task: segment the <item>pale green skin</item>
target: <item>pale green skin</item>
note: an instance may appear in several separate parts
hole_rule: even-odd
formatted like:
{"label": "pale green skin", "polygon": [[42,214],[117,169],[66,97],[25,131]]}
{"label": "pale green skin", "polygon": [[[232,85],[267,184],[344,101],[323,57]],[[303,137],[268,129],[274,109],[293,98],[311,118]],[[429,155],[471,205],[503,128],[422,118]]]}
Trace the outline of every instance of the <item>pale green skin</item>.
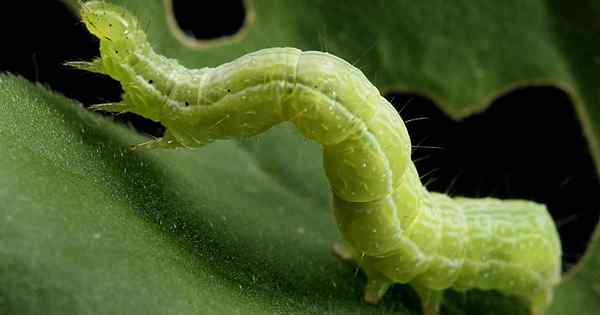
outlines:
{"label": "pale green skin", "polygon": [[493,289],[530,300],[534,313],[542,313],[551,302],[553,288],[560,280],[561,245],[554,223],[543,205],[519,200],[450,198],[442,194],[428,192],[423,186],[410,158],[411,144],[405,125],[397,112],[360,71],[340,58],[321,52],[305,52],[292,48],[275,48],[261,50],[215,68],[186,69],[177,62],[154,53],[134,17],[122,8],[93,0],[82,5],[81,16],[87,27],[101,42],[101,57],[91,62],[72,62],[71,66],[108,75],[121,82],[124,92],[123,102],[97,105],[93,108],[117,112],[133,112],[164,124],[167,130],[163,138],[140,144],[135,148],[198,148],[215,140],[256,135],[281,122],[290,121],[308,138],[315,140],[323,146],[325,171],[333,192],[333,206],[338,226],[348,245],[337,248],[340,254],[352,257],[369,276],[364,298],[375,304],[393,283],[410,283],[421,296],[424,314],[438,314],[443,289]]}

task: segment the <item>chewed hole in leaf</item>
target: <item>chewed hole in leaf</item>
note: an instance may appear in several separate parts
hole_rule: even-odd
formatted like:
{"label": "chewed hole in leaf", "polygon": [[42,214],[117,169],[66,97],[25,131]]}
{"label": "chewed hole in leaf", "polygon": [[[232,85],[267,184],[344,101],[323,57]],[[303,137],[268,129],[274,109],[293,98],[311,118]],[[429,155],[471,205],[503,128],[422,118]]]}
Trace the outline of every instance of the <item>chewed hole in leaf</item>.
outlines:
{"label": "chewed hole in leaf", "polygon": [[168,18],[172,29],[179,39],[188,46],[197,47],[216,45],[230,41],[234,41],[241,38],[245,33],[247,26],[254,21],[254,13],[249,1],[239,0],[215,1],[204,1],[200,2],[177,0],[166,1]]}
{"label": "chewed hole in leaf", "polygon": [[26,17],[31,26],[11,32],[6,27],[3,36],[6,41],[6,47],[10,47],[10,53],[3,55],[0,64],[0,72],[7,72],[20,75],[31,81],[38,82],[70,98],[75,98],[85,103],[102,103],[111,101],[105,97],[108,93],[118,97],[121,93],[119,83],[106,76],[79,70],[63,65],[66,61],[89,61],[98,55],[98,41],[88,32],[75,14],[61,1],[42,1],[35,4],[35,10],[27,3],[16,4],[10,8],[10,15],[17,17]]}
{"label": "chewed hole in leaf", "polygon": [[511,92],[496,99],[487,110],[458,121],[452,120],[427,99],[413,94],[388,95],[406,122],[413,144],[413,158],[425,184],[433,191],[447,192],[454,196],[513,198],[533,200],[547,205],[558,226],[563,246],[563,265],[566,270],[578,261],[584,251],[600,213],[594,195],[589,191],[600,191],[600,185],[589,150],[571,100],[562,90],[549,87],[528,87]]}

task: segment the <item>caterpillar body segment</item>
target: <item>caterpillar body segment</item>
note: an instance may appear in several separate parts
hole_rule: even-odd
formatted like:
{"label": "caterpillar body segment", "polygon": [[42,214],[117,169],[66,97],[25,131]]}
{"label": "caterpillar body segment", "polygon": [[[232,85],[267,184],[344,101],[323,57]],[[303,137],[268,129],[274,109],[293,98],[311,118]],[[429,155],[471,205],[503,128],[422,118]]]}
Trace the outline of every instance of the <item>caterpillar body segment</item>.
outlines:
{"label": "caterpillar body segment", "polygon": [[219,139],[256,135],[284,121],[291,121],[304,136],[320,143],[323,148],[325,171],[333,192],[333,208],[338,227],[347,242],[346,247],[337,249],[343,256],[352,258],[369,276],[364,299],[375,304],[393,283],[410,283],[421,297],[424,313],[431,315],[438,313],[445,289],[469,290],[474,288],[497,291],[527,299],[535,312],[542,313],[551,302],[553,289],[560,279],[560,241],[553,222],[544,206],[527,201],[515,200],[453,198],[425,190],[410,158],[411,144],[405,125],[397,112],[360,71],[342,59],[323,52],[304,52],[294,48],[275,48],[260,50],[214,68],[186,69],[175,60],[158,55],[153,51],[135,18],[124,9],[104,2],[92,1],[82,4],[81,15],[88,30],[100,39],[100,58],[89,63],[79,62],[69,64],[81,69],[107,74],[120,82],[125,92],[120,103],[97,105],[96,109],[118,112],[133,112],[162,123],[166,128],[165,137],[137,145],[136,149],[171,148],[198,148]]}

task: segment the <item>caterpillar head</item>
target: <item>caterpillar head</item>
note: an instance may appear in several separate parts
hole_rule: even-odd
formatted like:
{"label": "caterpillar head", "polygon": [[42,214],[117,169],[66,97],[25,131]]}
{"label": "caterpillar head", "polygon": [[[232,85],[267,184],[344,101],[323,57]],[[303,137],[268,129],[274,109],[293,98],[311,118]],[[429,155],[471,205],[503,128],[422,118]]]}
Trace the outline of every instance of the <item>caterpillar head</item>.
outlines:
{"label": "caterpillar head", "polygon": [[124,9],[120,7],[101,1],[91,1],[82,3],[80,12],[82,20],[88,30],[102,41],[104,40],[112,42],[120,42],[127,39],[127,35],[133,31],[138,29],[137,19]]}

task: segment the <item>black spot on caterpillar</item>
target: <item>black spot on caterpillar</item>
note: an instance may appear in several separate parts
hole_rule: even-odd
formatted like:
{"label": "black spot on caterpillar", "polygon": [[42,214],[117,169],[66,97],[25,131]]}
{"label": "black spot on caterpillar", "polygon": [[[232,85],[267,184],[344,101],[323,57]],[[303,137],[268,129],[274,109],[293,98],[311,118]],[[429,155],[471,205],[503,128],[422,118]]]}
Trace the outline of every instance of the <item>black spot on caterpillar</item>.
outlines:
{"label": "black spot on caterpillar", "polygon": [[185,69],[177,61],[155,54],[134,16],[121,7],[97,1],[82,3],[81,17],[89,31],[100,39],[100,58],[90,62],[71,62],[70,66],[109,75],[121,83],[125,93],[122,102],[97,105],[92,108],[115,112],[133,112],[162,123],[168,128],[163,138],[136,145],[136,149],[171,148],[198,148],[219,139],[256,135],[283,121],[291,121],[305,137],[315,140],[323,146],[324,166],[333,194],[333,207],[337,224],[347,243],[337,249],[341,256],[350,257],[364,270],[368,278],[364,300],[376,304],[393,283],[410,283],[420,296],[425,314],[437,314],[445,289],[467,290],[474,288],[497,291],[527,299],[536,313],[542,313],[551,302],[553,289],[560,279],[560,242],[554,223],[543,205],[521,200],[451,198],[443,194],[429,192],[423,187],[410,156],[411,144],[405,125],[398,113],[360,71],[345,61],[330,54],[312,51],[304,52],[294,48],[275,48],[260,50],[215,68]]}

